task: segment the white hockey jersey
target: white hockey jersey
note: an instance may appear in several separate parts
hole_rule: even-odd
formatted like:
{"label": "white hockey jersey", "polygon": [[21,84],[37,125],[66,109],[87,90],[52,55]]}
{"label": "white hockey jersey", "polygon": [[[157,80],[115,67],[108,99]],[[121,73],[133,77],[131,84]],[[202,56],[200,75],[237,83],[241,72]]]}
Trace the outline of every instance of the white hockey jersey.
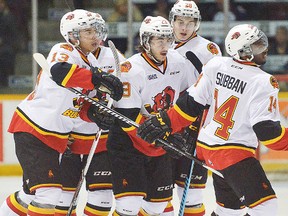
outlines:
{"label": "white hockey jersey", "polygon": [[121,80],[124,86],[124,91],[123,98],[119,101],[114,103],[115,107],[122,108],[141,108],[141,114],[147,117],[158,112],[159,109],[165,110],[173,105],[182,91],[186,90],[189,86],[188,80],[196,81],[196,75],[197,71],[194,67],[190,67],[182,56],[176,51],[172,49],[169,49],[165,62],[160,66],[156,66],[145,53],[137,54],[126,60],[126,62],[121,64]]}
{"label": "white hockey jersey", "polygon": [[[154,115],[160,110],[167,110],[174,104],[181,93],[189,87],[189,80],[196,81],[196,73],[198,73],[195,68],[185,62],[187,61],[176,51],[171,48],[168,52],[167,57],[163,64],[160,66],[155,65],[147,55],[146,53],[137,54],[126,60],[128,61],[121,64],[121,80],[124,86],[124,93],[122,98],[119,102],[114,102],[114,106],[117,108],[131,109],[136,108],[140,108],[140,114],[135,121],[139,123],[149,116]],[[128,134],[135,148],[144,154],[150,156],[159,156],[165,154],[165,151],[161,148],[156,148],[152,145],[142,140],[136,136],[136,127],[131,127],[129,128],[123,128]]]}
{"label": "white hockey jersey", "polygon": [[[186,57],[186,53],[190,51],[194,53],[202,64],[203,65],[204,65],[211,59],[215,56],[221,56],[222,54],[220,49],[218,45],[204,38],[199,35],[196,35],[186,42],[182,42],[178,43],[176,42],[173,44],[173,48],[179,52],[185,59]],[[191,85],[195,83],[190,83]]]}
{"label": "white hockey jersey", "polygon": [[[278,105],[278,95],[279,87],[276,79],[256,66],[241,64],[228,57],[215,57],[204,66],[202,74],[196,84],[192,86],[188,89],[189,95],[193,97],[195,101],[203,105],[210,105],[210,107],[203,127],[200,131],[198,139],[198,147],[201,147],[200,153],[206,152],[209,156],[208,161],[209,165],[213,166],[217,169],[221,169],[230,165],[236,160],[240,160],[248,156],[253,156],[258,145],[258,141],[252,127],[257,123],[267,120],[280,121],[280,117]],[[218,154],[213,155],[213,151],[217,152]],[[234,151],[239,152],[234,155]],[[223,154],[221,158],[221,150]]]}
{"label": "white hockey jersey", "polygon": [[[88,153],[92,143],[99,128],[96,124],[83,121],[79,116],[79,110],[83,101],[80,97],[76,95],[67,89],[56,84],[47,74],[42,72],[38,77],[37,84],[34,91],[25,99],[19,104],[10,125],[9,132],[16,132],[21,131],[31,133],[46,144],[60,152],[65,151],[69,134],[71,134],[75,140],[73,144],[76,153]],[[48,56],[47,60],[50,66],[58,62],[66,62],[71,64],[75,64],[82,68],[90,69],[90,66],[96,66],[106,71],[112,72],[115,68],[115,64],[112,52],[109,48],[101,47],[96,51],[95,56],[91,53],[85,56],[72,46],[66,43],[60,43],[53,46]],[[85,93],[90,93],[85,89],[77,89]],[[94,97],[96,92],[92,91],[89,95]],[[118,56],[124,61],[123,55]],[[82,142],[82,147],[79,146]]]}

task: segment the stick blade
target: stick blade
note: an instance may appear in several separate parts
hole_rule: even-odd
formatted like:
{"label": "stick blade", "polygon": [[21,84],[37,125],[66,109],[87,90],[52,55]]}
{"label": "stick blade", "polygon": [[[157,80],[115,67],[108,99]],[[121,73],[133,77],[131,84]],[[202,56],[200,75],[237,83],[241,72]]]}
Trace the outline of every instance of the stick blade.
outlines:
{"label": "stick blade", "polygon": [[48,63],[46,59],[43,54],[39,53],[34,53],[33,56],[34,59],[43,70],[46,73],[51,77],[50,68]]}

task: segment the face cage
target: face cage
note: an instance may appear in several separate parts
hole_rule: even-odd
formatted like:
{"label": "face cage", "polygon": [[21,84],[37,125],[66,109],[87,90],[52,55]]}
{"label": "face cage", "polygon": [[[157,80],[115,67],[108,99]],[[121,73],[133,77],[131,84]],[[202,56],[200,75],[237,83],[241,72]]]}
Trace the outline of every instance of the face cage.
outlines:
{"label": "face cage", "polygon": [[150,52],[151,47],[150,46],[150,41],[151,37],[162,37],[166,38],[171,39],[171,46],[174,41],[174,37],[173,33],[169,34],[152,33],[148,32],[144,32],[141,37],[141,44],[145,50],[146,52]]}
{"label": "face cage", "polygon": [[[105,25],[105,24],[97,22],[96,22],[92,24],[90,24],[91,29],[92,28],[95,28],[97,33],[96,36],[99,39],[105,41],[107,39],[108,31]],[[78,40],[80,40],[80,36],[79,34],[80,30],[81,30],[85,29],[90,28],[85,26],[86,27],[74,29],[73,30],[72,32],[74,37]]]}
{"label": "face cage", "polygon": [[198,30],[200,26],[201,18],[200,14],[198,18],[194,17],[195,16],[188,15],[184,16],[186,15],[180,15],[176,14],[171,17],[174,17],[169,20],[171,20],[171,24],[173,28],[173,24],[176,18],[175,16],[184,17],[189,17],[194,18],[195,26],[193,32],[193,33],[198,31]]}
{"label": "face cage", "polygon": [[259,31],[259,33],[257,36],[258,39],[254,42],[252,44],[248,44],[243,46],[243,49],[239,50],[238,53],[240,57],[249,56],[251,56],[251,61],[254,57],[254,55],[256,55],[260,54],[265,51],[268,47],[268,39],[266,35],[261,31]]}

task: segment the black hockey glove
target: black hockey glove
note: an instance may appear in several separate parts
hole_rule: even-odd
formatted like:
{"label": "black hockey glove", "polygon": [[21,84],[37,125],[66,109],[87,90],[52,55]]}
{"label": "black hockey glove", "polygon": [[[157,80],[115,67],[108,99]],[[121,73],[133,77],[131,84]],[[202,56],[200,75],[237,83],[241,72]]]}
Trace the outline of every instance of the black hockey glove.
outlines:
{"label": "black hockey glove", "polygon": [[92,82],[97,90],[110,94],[111,98],[117,101],[118,101],[122,98],[123,92],[123,86],[119,78],[118,78],[113,75],[103,71],[100,69],[96,67],[91,67],[92,75]]}
{"label": "black hockey glove", "polygon": [[[92,105],[88,108],[87,113],[87,117],[92,121],[96,123],[98,127],[104,130],[109,130],[110,127],[114,124],[115,118],[115,117],[111,115],[106,112],[102,111],[104,110],[100,108],[93,105]],[[107,105],[105,100],[105,102],[100,101],[103,105]]]}
{"label": "black hockey glove", "polygon": [[[181,135],[182,134],[176,133],[175,134],[168,136],[167,140],[166,141],[172,146],[173,146],[178,149],[182,151],[186,151],[185,141]],[[167,153],[168,154],[173,158],[178,159],[182,156],[181,154],[165,145],[162,145],[160,142],[156,141],[156,146],[161,146]]]}
{"label": "black hockey glove", "polygon": [[138,136],[139,136],[144,140],[150,143],[154,143],[157,138],[166,139],[168,139],[167,138],[171,132],[171,128],[170,127],[171,125],[170,120],[166,112],[165,111],[161,111],[154,116],[148,119],[142,124],[139,127],[137,131]]}
{"label": "black hockey glove", "polygon": [[183,133],[183,137],[186,147],[187,152],[191,154],[193,154],[196,147],[197,140],[200,127],[201,119],[199,118],[194,122],[190,125],[191,126],[185,128]]}

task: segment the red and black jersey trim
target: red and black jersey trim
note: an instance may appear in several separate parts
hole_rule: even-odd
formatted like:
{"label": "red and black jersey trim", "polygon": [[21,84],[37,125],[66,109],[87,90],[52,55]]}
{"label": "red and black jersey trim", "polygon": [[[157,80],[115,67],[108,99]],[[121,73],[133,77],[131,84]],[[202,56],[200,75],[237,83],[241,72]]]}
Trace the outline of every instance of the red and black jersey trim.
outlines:
{"label": "red and black jersey trim", "polygon": [[150,66],[156,70],[162,73],[163,74],[165,74],[165,72],[167,68],[167,58],[164,60],[163,65],[163,71],[161,71],[159,67],[156,65],[154,61],[150,59],[148,55],[144,52],[142,53],[141,54],[141,55]]}
{"label": "red and black jersey trim", "polygon": [[101,49],[99,46],[94,52],[91,53],[97,58],[95,59],[98,59],[100,55]]}
{"label": "red and black jersey trim", "polygon": [[174,47],[175,50],[183,46],[192,39],[196,37],[197,37],[197,33],[195,32],[184,42],[176,42],[176,44],[177,44],[175,48]]}
{"label": "red and black jersey trim", "polygon": [[202,114],[202,113],[205,108],[205,106],[195,101],[193,97],[191,97],[187,91],[181,95],[176,102],[177,106],[181,109],[182,112],[189,116],[193,117],[197,117]]}
{"label": "red and black jersey trim", "polygon": [[280,136],[282,132],[282,127],[281,129],[280,121],[274,121],[269,120],[265,121],[259,122],[253,126],[253,129],[256,134],[258,139],[261,141],[266,141],[274,139]]}

